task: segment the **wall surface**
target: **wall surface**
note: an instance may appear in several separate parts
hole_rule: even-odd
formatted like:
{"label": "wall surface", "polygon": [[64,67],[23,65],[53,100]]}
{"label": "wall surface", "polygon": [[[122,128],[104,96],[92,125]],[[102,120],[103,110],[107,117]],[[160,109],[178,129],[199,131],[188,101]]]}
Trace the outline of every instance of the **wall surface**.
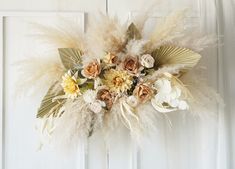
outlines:
{"label": "wall surface", "polygon": [[[232,169],[232,151],[228,151],[232,146],[232,142],[230,138],[232,131],[230,125],[235,116],[231,113],[234,109],[232,102],[234,102],[234,80],[233,76],[230,72],[234,72],[234,60],[231,59],[231,54],[225,51],[234,51],[230,45],[235,43],[230,38],[226,31],[231,31],[228,26],[220,27],[224,23],[234,24],[230,14],[225,18],[221,16],[218,20],[218,15],[222,16],[227,9],[223,8],[227,3],[219,4],[214,0],[165,0],[161,2],[140,0],[23,0],[19,1],[15,0],[0,0],[0,10],[3,17],[0,22],[3,41],[0,44],[2,47],[0,51],[4,57],[1,63],[3,67],[3,71],[0,78],[3,82],[4,87],[1,93],[3,95],[2,102],[2,135],[3,145],[2,149],[3,153],[2,161],[3,169],[76,169],[152,169],[160,168],[165,169]],[[173,113],[169,117],[174,127],[170,128],[166,118],[159,122],[159,130],[152,136],[144,141],[141,148],[137,147],[131,140],[126,129],[122,128],[115,133],[111,139],[111,143],[108,147],[98,133],[80,143],[78,149],[65,155],[62,155],[51,149],[41,151],[37,153],[36,146],[37,134],[34,129],[34,120],[36,109],[42,95],[38,93],[34,98],[25,97],[15,101],[13,87],[17,78],[17,71],[11,66],[17,61],[24,57],[29,53],[36,53],[33,48],[36,44],[29,38],[25,36],[31,28],[26,22],[36,22],[48,24],[57,24],[58,22],[54,16],[58,11],[62,15],[70,13],[68,17],[77,19],[80,24],[80,28],[85,30],[88,24],[99,11],[118,16],[122,22],[139,12],[142,12],[152,5],[157,3],[159,5],[155,7],[156,13],[150,17],[149,25],[154,24],[160,19],[164,18],[169,12],[176,9],[189,8],[189,14],[186,22],[193,24],[197,24],[200,31],[209,34],[214,34],[219,37],[224,33],[228,44],[225,48],[221,47],[210,49],[206,52],[201,64],[208,67],[206,76],[208,80],[208,84],[212,86],[226,97],[226,102],[229,107],[227,111],[231,114],[218,110],[219,115],[212,119],[197,119],[188,116],[184,117],[179,116]],[[222,58],[225,52],[226,58]]]}

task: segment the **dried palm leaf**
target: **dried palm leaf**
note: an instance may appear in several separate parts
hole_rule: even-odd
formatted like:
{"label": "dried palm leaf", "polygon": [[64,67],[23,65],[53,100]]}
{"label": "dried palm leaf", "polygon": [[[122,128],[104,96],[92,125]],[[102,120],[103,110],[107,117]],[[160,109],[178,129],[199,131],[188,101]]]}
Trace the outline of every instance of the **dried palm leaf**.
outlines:
{"label": "dried palm leaf", "polygon": [[54,89],[54,88],[57,83],[53,85],[52,85],[49,89],[47,93],[44,97],[42,101],[39,109],[37,114],[37,118],[49,117],[51,115],[55,116],[56,117],[59,113],[60,115],[60,110],[65,102],[65,100],[63,99],[59,99],[55,101],[53,100],[56,96],[63,95],[63,91],[61,89],[59,92],[55,92]]}
{"label": "dried palm leaf", "polygon": [[155,59],[155,67],[158,68],[167,65],[184,65],[180,69],[181,72],[185,72],[190,69],[194,67],[197,64],[201,57],[201,55],[189,49],[185,48],[178,47],[174,46],[161,46],[161,47],[155,50],[152,54],[152,55]]}
{"label": "dried palm leaf", "polygon": [[141,34],[138,29],[135,25],[134,23],[131,23],[128,28],[126,33],[127,39],[128,41],[134,39],[136,40],[141,39]]}
{"label": "dried palm leaf", "polygon": [[76,67],[81,61],[81,56],[82,54],[80,50],[79,49],[69,48],[60,48],[58,49],[59,51],[60,57],[63,64],[66,69],[70,69]]}

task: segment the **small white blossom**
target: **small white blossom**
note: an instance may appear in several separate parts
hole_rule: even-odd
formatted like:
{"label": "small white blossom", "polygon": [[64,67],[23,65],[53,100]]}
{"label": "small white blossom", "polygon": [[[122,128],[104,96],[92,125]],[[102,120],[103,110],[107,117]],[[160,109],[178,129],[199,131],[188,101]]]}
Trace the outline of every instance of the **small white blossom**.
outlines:
{"label": "small white blossom", "polygon": [[150,54],[146,54],[141,56],[140,61],[141,65],[147,68],[152,68],[154,65],[155,60],[154,59]]}
{"label": "small white blossom", "polygon": [[134,96],[129,96],[127,99],[127,104],[131,106],[132,107],[136,107],[138,103],[138,101],[136,97]]}
{"label": "small white blossom", "polygon": [[100,78],[96,78],[94,81],[94,89],[96,89],[101,86],[102,86],[102,80]]}
{"label": "small white blossom", "polygon": [[98,101],[97,101],[93,103],[90,103],[89,105],[89,109],[95,113],[100,113],[102,110],[102,103]]}
{"label": "small white blossom", "polygon": [[96,99],[97,93],[96,91],[92,90],[86,90],[88,91],[84,92],[83,97],[84,101],[87,103],[88,107],[92,112],[97,113],[101,112],[103,107],[105,107],[105,103]]}
{"label": "small white blossom", "polygon": [[184,101],[180,101],[178,105],[178,108],[181,110],[185,110],[189,109],[189,108],[188,104]]}
{"label": "small white blossom", "polygon": [[91,103],[95,101],[96,99],[96,95],[97,95],[96,91],[92,90],[88,90],[83,93],[83,98],[86,103]]}

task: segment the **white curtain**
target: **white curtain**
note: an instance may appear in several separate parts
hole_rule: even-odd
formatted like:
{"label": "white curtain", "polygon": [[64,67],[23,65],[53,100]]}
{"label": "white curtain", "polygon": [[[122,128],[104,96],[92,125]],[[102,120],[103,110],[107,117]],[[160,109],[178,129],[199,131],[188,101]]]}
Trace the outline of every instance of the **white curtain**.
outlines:
{"label": "white curtain", "polygon": [[225,112],[223,117],[221,114],[220,127],[219,129],[220,133],[218,139],[219,143],[218,148],[218,164],[219,168],[226,168],[231,169],[235,168],[235,126],[235,104],[234,106],[235,100],[235,78],[234,74],[235,68],[234,63],[235,65],[235,4],[235,0],[217,0],[216,2],[218,14],[218,32],[222,35],[221,42],[223,45],[219,48],[220,56],[219,60],[220,64],[220,91],[223,95],[225,103]]}

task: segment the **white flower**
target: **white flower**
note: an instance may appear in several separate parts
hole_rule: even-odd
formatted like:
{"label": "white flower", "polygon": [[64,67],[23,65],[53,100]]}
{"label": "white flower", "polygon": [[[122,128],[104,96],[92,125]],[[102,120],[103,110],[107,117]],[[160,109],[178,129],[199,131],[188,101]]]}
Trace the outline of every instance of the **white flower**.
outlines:
{"label": "white flower", "polygon": [[97,95],[96,91],[92,90],[88,90],[83,93],[83,98],[86,103],[91,103],[95,101],[96,99],[96,93]]}
{"label": "white flower", "polygon": [[98,101],[94,102],[89,104],[89,109],[95,113],[100,113],[103,109],[102,108],[102,104],[103,106],[102,102]]}
{"label": "white flower", "polygon": [[147,68],[152,68],[154,65],[155,60],[154,59],[150,54],[146,54],[141,56],[140,61],[141,65]]}
{"label": "white flower", "polygon": [[180,110],[185,110],[189,109],[189,107],[186,101],[180,101],[178,106]]}
{"label": "white flower", "polygon": [[127,104],[131,106],[132,107],[136,107],[138,103],[138,101],[136,97],[134,96],[129,96],[127,99]]}
{"label": "white flower", "polygon": [[154,83],[153,88],[155,89],[159,92],[166,93],[166,94],[171,92],[171,84],[170,80],[169,80],[165,78],[160,78]]}
{"label": "white flower", "polygon": [[97,93],[96,91],[92,90],[86,90],[88,91],[84,92],[83,97],[84,101],[87,103],[88,107],[92,112],[97,113],[101,112],[103,107],[105,107],[105,103],[96,99]]}
{"label": "white flower", "polygon": [[185,101],[180,98],[181,96],[181,89],[177,86],[172,86],[171,82],[169,79],[162,77],[155,82],[153,86],[157,91],[157,93],[151,101],[152,104],[155,109],[160,112],[164,113],[173,111],[178,110],[187,110],[189,107],[186,101]]}
{"label": "white flower", "polygon": [[102,81],[99,77],[95,79],[94,80],[94,89],[96,89],[101,86],[102,86]]}

